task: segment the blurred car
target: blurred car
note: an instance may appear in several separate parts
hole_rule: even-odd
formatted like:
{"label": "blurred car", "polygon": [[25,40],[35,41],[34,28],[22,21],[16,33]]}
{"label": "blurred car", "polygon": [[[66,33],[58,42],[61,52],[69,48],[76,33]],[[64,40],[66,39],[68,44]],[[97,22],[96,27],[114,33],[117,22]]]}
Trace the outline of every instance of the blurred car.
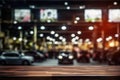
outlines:
{"label": "blurred car", "polygon": [[118,50],[116,51],[111,53],[108,58],[108,64],[111,65],[120,65],[120,50]]}
{"label": "blurred car", "polygon": [[108,50],[103,50],[105,51],[94,51],[93,56],[92,54],[92,58],[94,61],[98,61],[100,63],[104,63],[102,62],[106,63],[107,61],[107,56]]}
{"label": "blurred car", "polygon": [[63,51],[64,52],[60,52],[58,56],[58,64],[73,64],[74,57],[72,53],[71,52],[67,52]]}
{"label": "blurred car", "polygon": [[101,62],[101,52],[99,51],[94,51],[93,56],[92,54],[92,59],[95,61]]}
{"label": "blurred car", "polygon": [[44,57],[46,60],[49,56],[48,53],[40,50],[38,50],[36,51],[44,55]]}
{"label": "blurred car", "polygon": [[59,54],[59,51],[54,49],[52,49],[48,51],[48,54],[50,59],[55,58],[56,60]]}
{"label": "blurred car", "polygon": [[77,62],[85,62],[89,63],[90,62],[91,54],[87,51],[83,50],[77,53],[75,54],[77,54],[76,58]]}
{"label": "blurred car", "polygon": [[25,51],[24,54],[30,56],[32,56],[33,57],[35,62],[41,61],[45,60],[45,58],[44,54],[37,51]]}
{"label": "blurred car", "polygon": [[5,51],[0,50],[0,55]]}
{"label": "blurred car", "polygon": [[1,65],[8,64],[17,64],[30,65],[32,64],[34,60],[33,57],[29,56],[24,56],[26,55],[21,54],[18,52],[3,52],[0,57],[0,63]]}

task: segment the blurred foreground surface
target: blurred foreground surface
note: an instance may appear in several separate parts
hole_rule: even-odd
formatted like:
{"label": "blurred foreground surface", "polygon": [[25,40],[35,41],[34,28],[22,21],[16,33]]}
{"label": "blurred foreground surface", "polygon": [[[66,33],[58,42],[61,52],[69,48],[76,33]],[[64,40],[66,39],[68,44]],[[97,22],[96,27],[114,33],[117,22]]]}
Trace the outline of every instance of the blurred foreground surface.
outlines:
{"label": "blurred foreground surface", "polygon": [[49,80],[74,80],[72,79],[77,80],[119,80],[120,74],[120,66],[53,66],[49,67],[41,66],[0,66],[0,80],[6,79],[6,80],[10,79],[8,80],[16,80],[14,79],[21,80]]}

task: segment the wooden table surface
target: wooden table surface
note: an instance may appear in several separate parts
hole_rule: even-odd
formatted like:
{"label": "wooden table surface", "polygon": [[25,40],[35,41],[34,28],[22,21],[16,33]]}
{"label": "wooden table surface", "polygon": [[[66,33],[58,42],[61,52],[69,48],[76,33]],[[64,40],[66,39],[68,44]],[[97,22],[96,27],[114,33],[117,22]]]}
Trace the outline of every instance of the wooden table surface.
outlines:
{"label": "wooden table surface", "polygon": [[27,77],[31,76],[35,77],[40,76],[120,76],[120,66],[56,66],[48,67],[44,66],[46,67],[42,66],[43,67],[39,66],[0,66],[0,76],[5,76],[3,77],[7,76],[18,77],[16,76],[21,77]]}

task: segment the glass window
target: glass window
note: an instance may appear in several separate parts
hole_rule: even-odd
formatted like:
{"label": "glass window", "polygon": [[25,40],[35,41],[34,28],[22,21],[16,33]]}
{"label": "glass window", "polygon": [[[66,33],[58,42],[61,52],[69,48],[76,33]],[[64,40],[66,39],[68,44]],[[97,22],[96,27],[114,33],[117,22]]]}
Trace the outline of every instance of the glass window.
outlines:
{"label": "glass window", "polygon": [[15,53],[6,53],[2,56],[9,57],[19,57],[19,55]]}

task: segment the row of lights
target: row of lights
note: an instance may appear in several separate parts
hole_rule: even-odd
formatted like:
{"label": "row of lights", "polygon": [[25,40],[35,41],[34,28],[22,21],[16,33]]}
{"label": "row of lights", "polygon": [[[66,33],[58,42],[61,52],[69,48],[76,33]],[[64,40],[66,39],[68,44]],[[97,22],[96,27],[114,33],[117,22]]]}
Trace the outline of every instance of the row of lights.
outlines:
{"label": "row of lights", "polygon": [[[61,30],[66,30],[67,28],[64,24],[62,27],[61,25]],[[45,26],[41,26],[40,28],[41,30],[45,30],[47,28]],[[18,30],[21,30],[22,28],[22,26],[18,26]]]}
{"label": "row of lights", "polygon": [[[64,5],[67,6],[66,9],[70,9],[70,6],[68,6],[68,2],[64,2]],[[84,9],[85,7],[85,5],[81,5],[80,4],[79,9]],[[29,7],[33,9],[35,8],[35,5],[30,5]],[[113,5],[117,5],[119,3],[115,1],[114,3],[113,1]]]}
{"label": "row of lights", "polygon": [[[106,38],[106,41],[109,41],[112,40],[112,36],[110,36]],[[72,41],[77,40],[80,38],[77,36],[73,38]],[[59,39],[64,41],[67,40],[61,36],[59,37]],[[103,39],[102,38],[99,38],[97,39],[97,42],[101,42]],[[60,35],[56,33],[55,35],[55,37],[58,37]],[[17,40],[17,38],[16,37],[13,37],[13,40]],[[86,39],[85,42],[89,42],[89,39]],[[40,37],[43,37],[43,34],[40,34]],[[22,41],[22,39],[21,38],[19,38],[19,41]],[[71,36],[75,36],[75,34],[71,34]],[[118,35],[118,34],[115,34],[115,35]],[[115,36],[116,37],[116,36]],[[118,36],[117,36],[118,37]],[[47,38],[48,39],[48,38]]]}
{"label": "row of lights", "polygon": [[[113,39],[113,37],[111,36],[109,36],[104,40],[109,41]],[[97,39],[97,42],[99,42],[103,41],[103,37],[102,39],[101,37]],[[113,35],[117,38],[119,37],[119,34],[117,34]]]}
{"label": "row of lights", "polygon": [[[55,36],[55,37],[59,37],[60,41],[61,40],[66,41],[66,39],[61,36],[60,37],[58,36],[60,35],[54,32],[56,31],[51,31],[50,34]],[[75,34],[71,34],[71,37],[74,38],[70,41],[75,42],[77,40],[79,40],[79,36],[76,36]],[[110,36],[106,38],[106,41],[110,41],[112,38],[112,36]],[[95,28],[93,26],[89,26],[88,28],[89,30],[93,30]],[[103,39],[102,38],[98,38],[97,41],[97,42],[101,42]],[[83,33],[81,31],[77,31],[77,34],[79,35]],[[44,34],[39,34],[40,37],[44,37]],[[119,34],[115,34],[116,39],[118,36],[119,38]],[[33,34],[35,32],[31,31],[30,30],[30,34]],[[45,27],[43,26],[41,26],[41,29],[45,29]],[[22,29],[21,25],[20,27],[19,25],[18,29]],[[15,39],[16,38],[12,39],[15,40]],[[63,27],[65,27],[64,25]],[[21,39],[20,38],[20,40],[21,40]],[[88,40],[88,42],[89,42],[89,41]]]}
{"label": "row of lights", "polygon": [[[66,30],[68,28],[66,26],[62,26],[61,28],[62,30]],[[88,29],[89,30],[94,30],[94,27],[93,26],[89,26]],[[45,30],[45,26],[41,26],[40,28],[41,30]],[[21,30],[23,28],[20,26],[18,26],[18,30]],[[83,33],[81,31],[77,31],[77,34],[81,35],[79,34]],[[51,34],[54,34],[55,32],[56,31],[51,31]],[[33,31],[30,31],[30,34],[33,34]],[[117,36],[117,35],[116,34],[116,36]]]}
{"label": "row of lights", "polygon": [[[57,37],[60,35],[54,32],[56,31],[52,31],[49,33],[53,35],[54,33],[56,38]],[[66,26],[61,26],[63,27],[60,29],[64,30],[68,28]],[[40,29],[43,30],[45,29],[45,26],[41,26]],[[42,34],[39,34],[40,37],[44,37],[44,34],[40,33]],[[18,29],[21,30],[23,28],[20,26],[18,26]],[[34,31],[30,31],[30,34],[34,34]]]}
{"label": "row of lights", "polygon": [[[78,36],[79,35],[83,33],[81,31],[77,31]],[[71,34],[71,37],[75,37],[76,35],[75,34]]]}
{"label": "row of lights", "polygon": [[[71,8],[68,3],[69,2],[64,2],[64,6],[65,5],[67,10],[70,10]],[[84,9],[85,7],[85,5],[81,5],[80,4],[79,9]]]}
{"label": "row of lights", "polygon": [[64,2],[64,6],[65,5],[67,10],[71,9],[70,8],[70,6],[68,6],[68,2]]}
{"label": "row of lights", "polygon": [[74,24],[77,24],[80,19],[81,18],[77,16],[74,21]]}
{"label": "row of lights", "polygon": [[[17,37],[13,37],[14,42],[16,39],[17,41]],[[22,38],[18,38],[19,41],[22,41],[23,39]],[[27,42],[27,39],[24,39],[24,43],[25,42]]]}
{"label": "row of lights", "polygon": [[[62,27],[61,25],[61,30],[66,30],[67,28],[67,27],[63,25]],[[45,30],[47,28],[45,26],[41,26],[40,28],[41,30]]]}
{"label": "row of lights", "polygon": [[[74,38],[70,41],[75,44],[82,43],[83,43],[83,39],[81,39],[75,40]],[[90,39],[88,38],[87,37],[84,41],[84,43],[91,44],[92,43]]]}
{"label": "row of lights", "polygon": [[[75,43],[78,39],[79,41],[79,36],[76,36],[76,35],[72,33],[71,36],[72,37],[71,42]],[[77,31],[77,34],[80,35],[83,33],[81,31]]]}
{"label": "row of lights", "polygon": [[[83,39],[79,39],[79,37],[77,36],[71,39],[72,44],[73,43],[78,43],[78,41],[81,43],[83,43]],[[55,37],[57,37],[59,36],[59,38],[59,40],[63,41],[61,42],[66,42],[66,38],[65,38],[62,36],[60,36],[59,35],[59,34],[56,33],[55,35],[58,35]],[[58,41],[54,40],[56,39],[49,36],[47,36],[46,39],[50,41],[55,42],[57,43]],[[112,36],[108,36],[105,40],[108,41],[112,40],[114,38]],[[89,38],[86,38],[85,41],[86,43],[91,44],[91,42]],[[99,37],[101,38],[99,38],[96,40],[98,43],[102,41],[103,41],[103,38]],[[13,40],[17,40],[16,36],[15,38],[14,36],[13,39]],[[19,38],[18,40],[21,41],[22,41],[22,38]],[[43,34],[39,34],[41,35],[42,38],[43,36]],[[27,40],[23,40],[26,42],[27,42]],[[73,35],[75,36],[75,34],[70,34]],[[117,35],[119,34],[114,34]],[[119,36],[114,36],[117,37]]]}
{"label": "row of lights", "polygon": [[[53,43],[56,42],[60,42],[56,40],[56,39],[49,36],[47,36],[46,39],[53,42]],[[65,38],[62,36],[60,36],[59,39],[60,40],[63,42],[66,42],[66,38]]]}
{"label": "row of lights", "polygon": [[[58,36],[60,35],[54,32],[56,31],[51,31],[50,34],[55,36],[56,37],[60,37],[58,38],[62,40],[62,38],[64,42],[66,39],[64,39],[61,37]],[[78,40],[79,38],[79,36],[74,35],[76,34],[71,34],[71,37],[73,37],[72,41]],[[94,29],[93,26],[89,26],[88,28],[89,30],[93,30]],[[77,34],[80,35],[83,33],[81,31],[77,31]],[[45,26],[41,26],[40,29],[43,30],[45,29]],[[44,34],[42,33],[38,35],[41,37],[44,37]],[[66,28],[66,26],[62,26],[62,28],[60,29],[65,30]],[[23,28],[21,27],[20,25],[18,28],[19,30]],[[34,34],[34,32],[32,31],[30,31],[30,34]]]}
{"label": "row of lights", "polygon": [[[108,41],[112,40],[113,39],[112,36],[108,36],[105,40]],[[101,37],[96,40],[98,43],[102,41],[103,41],[103,39]],[[86,43],[91,44],[90,38],[89,40],[88,38],[86,39],[85,40]],[[74,43],[77,43],[76,39],[74,37],[71,41]],[[79,42],[83,43],[83,39],[79,39]],[[118,37],[118,36],[117,35],[117,37]]]}
{"label": "row of lights", "polygon": [[[66,30],[68,28],[66,26],[62,26],[61,28],[62,30]],[[94,27],[93,26],[89,26],[88,29],[89,30],[94,30]],[[41,30],[45,30],[45,26],[41,26],[40,28]],[[77,33],[79,36],[82,32],[81,31],[77,31]],[[18,26],[18,30],[21,30],[22,28],[22,26]],[[54,34],[55,34],[55,31],[52,31],[49,33]],[[34,34],[34,32],[32,31],[30,31],[30,34]],[[72,34],[71,37],[74,37],[74,34]],[[57,34],[56,35],[57,37]],[[117,36],[117,35],[116,34],[116,36]]]}
{"label": "row of lights", "polygon": [[[68,2],[64,2],[64,6],[65,5],[67,10],[70,10],[71,8],[68,4]],[[80,4],[79,9],[85,9],[86,6],[85,5],[81,5]],[[113,5],[118,5],[118,2],[113,2]]]}

